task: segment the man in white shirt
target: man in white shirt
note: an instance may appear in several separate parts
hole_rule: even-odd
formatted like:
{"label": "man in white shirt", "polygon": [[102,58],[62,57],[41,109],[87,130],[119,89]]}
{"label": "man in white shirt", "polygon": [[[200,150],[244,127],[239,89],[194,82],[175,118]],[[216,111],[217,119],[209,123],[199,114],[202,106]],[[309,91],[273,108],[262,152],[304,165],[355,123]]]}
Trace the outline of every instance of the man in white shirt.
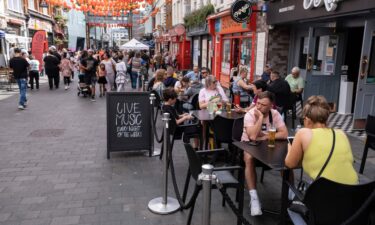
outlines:
{"label": "man in white shirt", "polygon": [[29,73],[30,85],[30,89],[33,90],[34,88],[34,81],[35,79],[36,89],[39,90],[39,65],[40,65],[39,61],[35,59],[33,55],[29,55],[29,62],[30,66]]}

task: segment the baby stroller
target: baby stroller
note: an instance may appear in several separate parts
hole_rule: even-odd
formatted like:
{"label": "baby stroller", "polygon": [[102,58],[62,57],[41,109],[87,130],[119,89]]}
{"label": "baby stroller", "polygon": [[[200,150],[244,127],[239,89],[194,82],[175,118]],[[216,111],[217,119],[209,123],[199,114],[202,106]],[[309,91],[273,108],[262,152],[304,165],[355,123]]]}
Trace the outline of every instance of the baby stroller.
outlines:
{"label": "baby stroller", "polygon": [[84,82],[84,78],[83,76],[79,76],[79,84],[78,82],[77,87],[78,93],[77,91],[77,96],[83,95],[83,97],[86,97],[91,95],[91,90],[88,85]]}

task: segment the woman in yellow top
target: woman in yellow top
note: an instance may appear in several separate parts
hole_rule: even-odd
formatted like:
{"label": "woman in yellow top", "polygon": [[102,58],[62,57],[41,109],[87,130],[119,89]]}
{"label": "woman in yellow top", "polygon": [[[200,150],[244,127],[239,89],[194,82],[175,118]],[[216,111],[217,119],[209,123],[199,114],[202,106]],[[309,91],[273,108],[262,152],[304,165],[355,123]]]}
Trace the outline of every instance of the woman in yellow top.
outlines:
{"label": "woman in yellow top", "polygon": [[[329,114],[329,106],[326,100],[323,96],[312,96],[308,98],[306,105],[303,107],[304,128],[300,129],[296,134],[292,145],[289,144],[288,149],[288,153],[285,160],[285,165],[290,168],[296,168],[302,160],[302,166],[304,170],[311,178],[315,180],[326,161],[331,151],[333,143],[333,133],[331,129],[327,127],[327,122]],[[358,184],[358,177],[353,165],[353,157],[351,147],[347,137],[343,131],[335,129],[335,146],[331,158],[321,175],[322,177],[338,183],[347,184]]]}

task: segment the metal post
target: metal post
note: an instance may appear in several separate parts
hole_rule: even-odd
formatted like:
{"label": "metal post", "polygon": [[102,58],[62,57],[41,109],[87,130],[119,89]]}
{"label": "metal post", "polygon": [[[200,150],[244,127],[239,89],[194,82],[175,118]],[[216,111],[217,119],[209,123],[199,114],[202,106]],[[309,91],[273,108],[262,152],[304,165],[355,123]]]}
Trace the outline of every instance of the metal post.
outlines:
{"label": "metal post", "polygon": [[151,93],[150,96],[151,112],[151,149],[153,154],[154,150],[154,131],[155,127],[154,120],[154,102],[156,98],[154,93]]}
{"label": "metal post", "polygon": [[148,80],[144,81],[143,87],[143,91],[144,91],[148,90],[145,88],[148,87],[148,81],[146,81]]}
{"label": "metal post", "polygon": [[168,192],[168,163],[169,165],[168,158],[170,153],[169,150],[170,143],[169,127],[169,123],[170,117],[169,113],[164,113],[163,115],[163,119],[161,120],[165,121],[164,132],[164,138],[163,143],[164,149],[163,160],[164,164],[163,171],[163,196],[161,197],[155,198],[150,201],[148,205],[149,210],[154,213],[163,215],[164,214],[169,214],[177,211],[180,207],[179,203],[176,198],[169,197],[167,196]]}
{"label": "metal post", "polygon": [[210,216],[211,196],[211,187],[213,183],[216,183],[216,175],[212,174],[214,168],[212,165],[208,164],[204,164],[203,166],[202,164],[202,171],[200,175],[199,176],[199,181],[202,182],[203,198],[203,210],[202,225],[210,225]]}

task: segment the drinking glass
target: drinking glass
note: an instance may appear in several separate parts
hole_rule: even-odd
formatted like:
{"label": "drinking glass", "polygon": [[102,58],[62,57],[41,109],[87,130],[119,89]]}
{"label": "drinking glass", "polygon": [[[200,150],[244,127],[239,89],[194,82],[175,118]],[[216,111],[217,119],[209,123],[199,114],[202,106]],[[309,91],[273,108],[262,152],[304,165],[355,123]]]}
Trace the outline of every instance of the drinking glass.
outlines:
{"label": "drinking glass", "polygon": [[226,109],[227,113],[231,113],[231,103],[227,102],[226,105]]}
{"label": "drinking glass", "polygon": [[272,126],[273,127],[269,128],[268,133],[268,147],[274,148],[275,146],[276,132],[276,128]]}
{"label": "drinking glass", "polygon": [[213,114],[214,110],[214,104],[211,102],[209,102],[207,108],[208,112],[210,113],[208,114]]}

